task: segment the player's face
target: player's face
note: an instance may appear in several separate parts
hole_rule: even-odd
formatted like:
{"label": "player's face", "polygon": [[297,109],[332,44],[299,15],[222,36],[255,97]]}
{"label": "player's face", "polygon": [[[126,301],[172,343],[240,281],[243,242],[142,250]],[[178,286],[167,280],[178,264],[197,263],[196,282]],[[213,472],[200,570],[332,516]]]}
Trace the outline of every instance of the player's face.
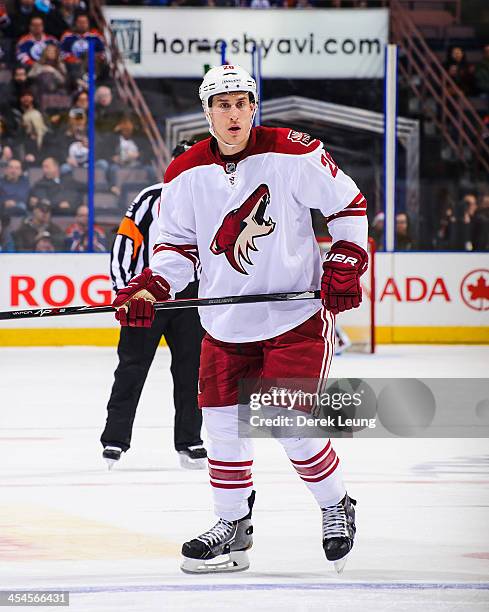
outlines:
{"label": "player's face", "polygon": [[237,153],[246,147],[252,122],[253,114],[255,105],[250,101],[247,93],[236,92],[238,93],[216,95],[213,99],[210,114],[212,121],[214,130],[219,140],[232,146],[233,152]]}

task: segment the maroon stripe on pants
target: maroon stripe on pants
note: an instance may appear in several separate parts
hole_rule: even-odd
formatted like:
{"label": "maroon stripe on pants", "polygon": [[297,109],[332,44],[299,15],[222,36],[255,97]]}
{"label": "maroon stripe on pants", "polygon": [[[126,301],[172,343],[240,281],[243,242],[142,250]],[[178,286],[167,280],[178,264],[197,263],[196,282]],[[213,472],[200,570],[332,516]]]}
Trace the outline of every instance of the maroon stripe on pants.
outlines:
{"label": "maroon stripe on pants", "polygon": [[339,463],[339,459],[337,456],[336,458],[330,470],[329,470],[324,474],[318,477],[313,478],[309,477],[300,477],[306,482],[318,482],[323,480],[331,475],[336,469]]}
{"label": "maroon stripe on pants", "polygon": [[329,451],[331,446],[331,442],[329,440],[327,444],[321,451],[320,450],[317,454],[310,458],[305,460],[290,460],[294,466],[304,466],[308,464],[310,464],[317,460]]}
{"label": "maroon stripe on pants", "polygon": [[231,489],[244,488],[248,487],[253,486],[253,482],[252,481],[248,483],[219,483],[213,482],[211,479],[210,483],[213,487],[218,488]]}
{"label": "maroon stripe on pants", "polygon": [[253,462],[253,460],[245,461],[231,462],[223,461],[219,461],[208,458],[208,463],[213,466],[231,467],[235,468],[242,467],[252,466]]}
{"label": "maroon stripe on pants", "polygon": [[251,469],[243,470],[222,470],[216,469],[209,467],[209,473],[210,477],[220,480],[228,480],[235,481],[246,480],[250,479],[252,474]]}
{"label": "maroon stripe on pants", "polygon": [[318,463],[312,466],[307,467],[305,466],[299,467],[295,467],[298,474],[302,476],[313,476],[318,474],[326,469],[331,465],[332,465],[336,458],[335,450],[331,449],[327,456]]}

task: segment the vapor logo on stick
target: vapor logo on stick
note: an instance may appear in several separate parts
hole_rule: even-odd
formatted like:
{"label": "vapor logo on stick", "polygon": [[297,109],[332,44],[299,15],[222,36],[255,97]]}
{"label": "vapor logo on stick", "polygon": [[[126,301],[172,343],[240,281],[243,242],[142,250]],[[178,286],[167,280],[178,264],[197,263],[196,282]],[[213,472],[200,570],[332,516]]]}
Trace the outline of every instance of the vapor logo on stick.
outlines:
{"label": "vapor logo on stick", "polygon": [[235,270],[243,274],[248,274],[243,264],[253,265],[250,256],[250,251],[259,251],[255,244],[255,239],[269,235],[273,232],[276,224],[271,218],[265,219],[266,209],[270,202],[270,192],[267,185],[261,184],[246,200],[239,208],[233,210],[226,215],[212,242],[210,249],[213,254],[219,255],[224,253],[228,261]]}

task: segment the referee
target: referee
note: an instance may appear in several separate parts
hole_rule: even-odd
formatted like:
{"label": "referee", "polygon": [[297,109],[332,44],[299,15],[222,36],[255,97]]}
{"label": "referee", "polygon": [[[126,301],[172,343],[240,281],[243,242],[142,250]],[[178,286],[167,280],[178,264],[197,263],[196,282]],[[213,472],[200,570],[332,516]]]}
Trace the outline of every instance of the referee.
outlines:
{"label": "referee", "polygon": [[[104,447],[103,456],[111,468],[130,447],[133,424],[138,403],[147,375],[162,336],[164,335],[171,352],[171,373],[173,378],[175,414],[174,429],[174,443],[182,467],[192,469],[205,469],[207,454],[201,439],[202,416],[197,403],[198,375],[200,356],[200,347],[204,332],[201,326],[197,309],[158,310],[151,328],[121,327],[118,349],[119,363],[114,375],[115,379],[108,404],[106,425],[101,437],[101,442]],[[158,234],[158,216],[162,184],[158,183],[142,190],[132,202],[120,224],[111,252],[111,276],[115,291],[125,288],[132,278],[148,266],[149,259]],[[196,277],[176,298],[193,298],[198,296],[198,281]],[[191,147],[184,141],[174,150],[174,157]]]}

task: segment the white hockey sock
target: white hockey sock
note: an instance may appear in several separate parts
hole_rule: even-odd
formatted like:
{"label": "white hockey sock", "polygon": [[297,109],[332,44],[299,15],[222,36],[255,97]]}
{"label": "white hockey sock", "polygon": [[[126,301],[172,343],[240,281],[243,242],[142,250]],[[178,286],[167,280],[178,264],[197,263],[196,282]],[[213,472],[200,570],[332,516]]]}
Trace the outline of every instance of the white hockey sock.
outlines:
{"label": "white hockey sock", "polygon": [[329,440],[313,438],[281,438],[279,440],[284,448],[293,466],[300,477],[314,496],[318,504],[322,508],[336,504],[343,498],[346,492],[344,484],[339,460]]}
{"label": "white hockey sock", "polygon": [[248,498],[251,494],[253,483],[252,479],[253,447],[251,439],[239,439],[238,434],[238,406],[227,406],[215,408],[203,408],[203,419],[208,435],[208,441],[207,446],[210,482],[213,494],[215,512],[218,517],[228,520],[238,520],[249,513]]}

